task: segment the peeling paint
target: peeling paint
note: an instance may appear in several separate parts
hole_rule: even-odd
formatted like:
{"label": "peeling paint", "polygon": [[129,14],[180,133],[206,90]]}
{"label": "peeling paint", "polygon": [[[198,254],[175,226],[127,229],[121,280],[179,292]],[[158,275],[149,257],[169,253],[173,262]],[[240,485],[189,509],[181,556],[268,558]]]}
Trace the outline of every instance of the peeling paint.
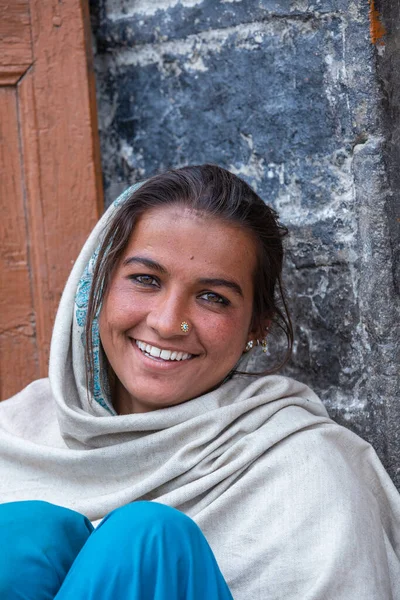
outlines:
{"label": "peeling paint", "polygon": [[281,42],[291,43],[287,33],[292,29],[306,35],[313,35],[315,31],[315,25],[312,21],[304,23],[288,19],[287,23],[277,25],[272,22],[256,23],[222,29],[213,29],[198,35],[189,35],[184,39],[168,41],[161,41],[156,43],[140,45],[134,48],[121,47],[119,52],[114,56],[108,58],[119,66],[138,65],[145,65],[159,62],[162,56],[169,55],[185,56],[197,52],[205,56],[220,52],[229,40],[233,39],[236,46],[251,50],[258,46],[267,38],[276,38]]}
{"label": "peeling paint", "polygon": [[194,54],[190,57],[188,61],[184,63],[184,66],[186,70],[194,71],[205,72],[209,69],[208,68],[204,63],[203,58],[196,53],[192,53]]}
{"label": "peeling paint", "polygon": [[183,7],[193,7],[203,2],[203,0],[153,0],[150,2],[147,0],[135,0],[135,2],[121,2],[117,0],[109,0],[107,3],[107,12],[109,17],[115,20],[119,18],[125,18],[131,14],[140,14],[144,16],[152,16],[159,11],[164,11],[173,8],[179,4]]}
{"label": "peeling paint", "polygon": [[244,177],[251,181],[253,187],[257,192],[257,183],[262,180],[264,173],[264,158],[258,156],[254,150],[254,142],[252,136],[241,133],[241,137],[246,143],[251,151],[251,153],[248,161],[244,165],[243,163],[238,166],[234,164],[229,165],[229,170],[236,175]]}
{"label": "peeling paint", "polygon": [[376,45],[384,46],[384,36],[386,35],[386,31],[381,19],[381,16],[375,5],[375,0],[370,0],[369,19],[370,17],[370,32],[371,42]]}

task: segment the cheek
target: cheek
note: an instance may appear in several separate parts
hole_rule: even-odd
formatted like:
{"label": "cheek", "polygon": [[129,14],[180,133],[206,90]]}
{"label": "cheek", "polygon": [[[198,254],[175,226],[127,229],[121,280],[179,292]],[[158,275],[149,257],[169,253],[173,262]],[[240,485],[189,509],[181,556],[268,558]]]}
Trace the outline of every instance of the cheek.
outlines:
{"label": "cheek", "polygon": [[202,325],[203,339],[207,341],[208,348],[212,348],[217,352],[221,352],[226,356],[240,354],[246,344],[248,332],[248,322],[241,316],[235,315],[230,318],[211,318],[202,320],[201,327]]}
{"label": "cheek", "polygon": [[99,322],[100,332],[110,331],[120,329],[129,328],[138,321],[148,308],[148,304],[145,298],[137,298],[133,297],[132,293],[117,289],[115,290],[111,289],[103,304],[100,315]]}
{"label": "cheek", "polygon": [[116,344],[121,333],[125,331],[127,326],[126,315],[126,311],[122,311],[120,307],[115,305],[113,302],[112,296],[109,296],[103,304],[99,317],[99,334],[103,347],[107,352],[111,351],[112,347]]}

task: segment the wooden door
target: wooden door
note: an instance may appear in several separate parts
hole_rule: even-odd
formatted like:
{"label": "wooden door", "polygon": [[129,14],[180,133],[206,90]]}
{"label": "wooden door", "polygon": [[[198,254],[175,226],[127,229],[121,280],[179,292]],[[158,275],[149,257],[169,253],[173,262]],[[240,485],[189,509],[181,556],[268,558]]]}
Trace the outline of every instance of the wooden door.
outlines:
{"label": "wooden door", "polygon": [[91,58],[88,10],[85,0],[0,0],[0,398],[4,399],[17,392],[34,379],[47,376],[49,347],[53,322],[60,296],[72,264],[102,209],[102,196],[94,82]]}

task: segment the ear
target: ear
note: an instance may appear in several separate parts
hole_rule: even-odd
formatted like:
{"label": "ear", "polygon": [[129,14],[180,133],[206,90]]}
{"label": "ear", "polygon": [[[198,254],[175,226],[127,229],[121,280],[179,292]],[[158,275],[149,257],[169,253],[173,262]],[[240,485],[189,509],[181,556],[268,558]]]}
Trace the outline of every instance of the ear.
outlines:
{"label": "ear", "polygon": [[272,323],[271,317],[267,319],[263,320],[262,325],[254,329],[251,329],[248,334],[247,341],[248,342],[251,340],[255,341],[256,339],[260,340],[265,339],[268,335],[270,327]]}

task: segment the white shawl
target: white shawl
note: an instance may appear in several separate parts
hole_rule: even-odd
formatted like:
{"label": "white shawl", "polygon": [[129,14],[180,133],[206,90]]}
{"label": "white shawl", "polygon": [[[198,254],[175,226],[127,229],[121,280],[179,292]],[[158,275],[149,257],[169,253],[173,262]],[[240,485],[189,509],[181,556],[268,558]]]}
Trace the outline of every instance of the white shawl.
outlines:
{"label": "white shawl", "polygon": [[[90,236],[74,266],[62,298],[53,333],[49,378],[34,382],[11,399],[0,404],[0,502],[38,498],[77,510],[96,521],[115,508],[138,499],[155,500],[175,507],[191,516],[199,524],[214,552],[235,600],[400,600],[400,497],[370,445],[330,420],[320,401],[307,386],[282,376],[250,377],[237,375],[210,393],[173,407],[142,414],[117,416],[101,386],[89,401],[85,384],[82,332],[93,261],[104,228],[115,209],[115,204],[103,217]],[[256,350],[243,357],[239,368],[251,371],[260,366]]]}

